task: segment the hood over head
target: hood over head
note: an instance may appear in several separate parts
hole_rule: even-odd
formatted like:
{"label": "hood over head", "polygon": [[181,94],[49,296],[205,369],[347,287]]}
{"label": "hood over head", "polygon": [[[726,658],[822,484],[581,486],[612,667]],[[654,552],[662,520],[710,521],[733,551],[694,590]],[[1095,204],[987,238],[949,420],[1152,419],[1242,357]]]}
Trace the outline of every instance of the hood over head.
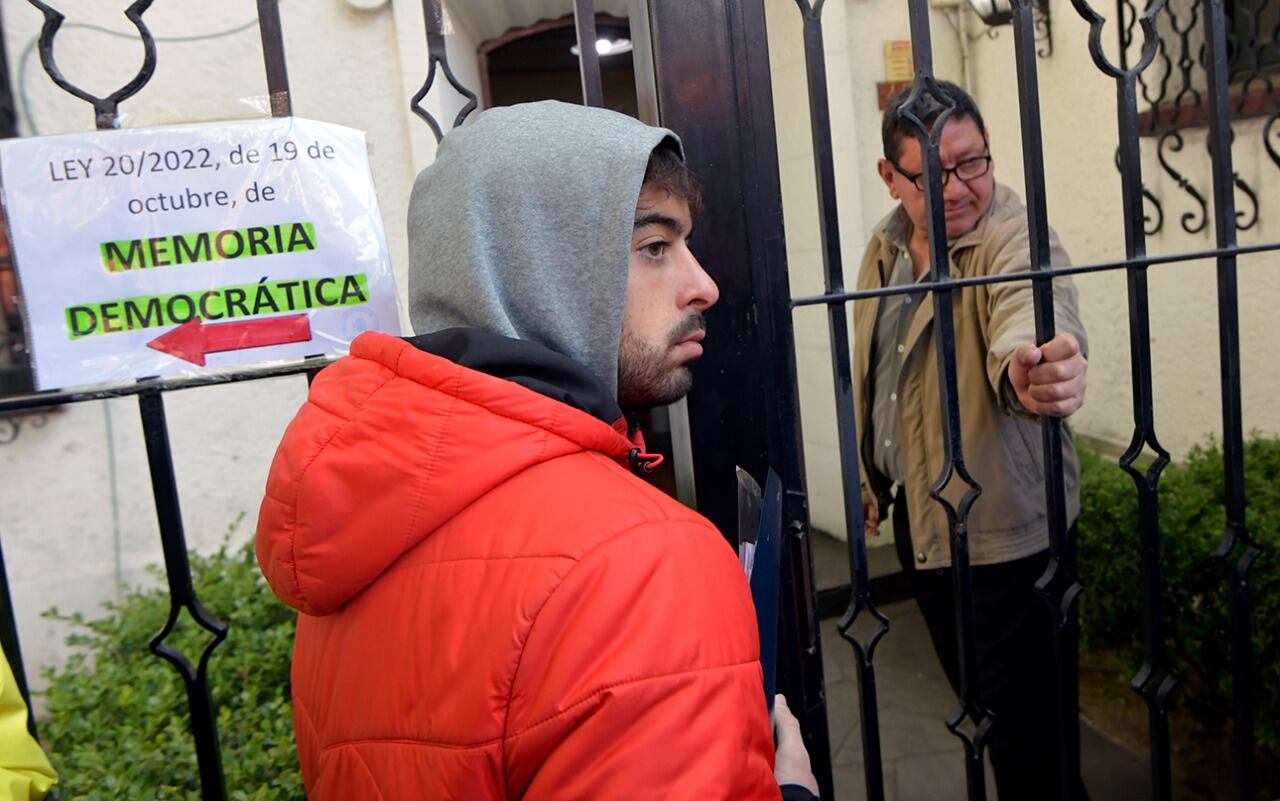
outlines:
{"label": "hood over head", "polygon": [[417,335],[449,328],[475,328],[502,336],[536,342],[585,366],[616,396],[617,360],[627,283],[628,257],[635,211],[650,153],[665,144],[683,155],[677,135],[607,110],[546,101],[485,110],[473,123],[450,132],[441,143],[434,163],[420,173],[413,188],[408,217],[410,318]]}

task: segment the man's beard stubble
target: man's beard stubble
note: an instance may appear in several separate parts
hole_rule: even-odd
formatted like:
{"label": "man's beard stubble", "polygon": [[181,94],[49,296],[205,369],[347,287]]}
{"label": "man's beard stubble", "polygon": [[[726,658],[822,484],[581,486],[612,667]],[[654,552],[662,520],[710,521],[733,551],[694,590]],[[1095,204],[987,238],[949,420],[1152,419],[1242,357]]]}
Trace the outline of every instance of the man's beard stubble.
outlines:
{"label": "man's beard stubble", "polygon": [[650,408],[670,404],[684,397],[692,387],[692,360],[679,364],[672,364],[671,349],[679,342],[694,333],[706,329],[705,317],[700,313],[693,313],[671,331],[661,347],[656,347],[623,329],[619,348],[618,405],[625,410]]}

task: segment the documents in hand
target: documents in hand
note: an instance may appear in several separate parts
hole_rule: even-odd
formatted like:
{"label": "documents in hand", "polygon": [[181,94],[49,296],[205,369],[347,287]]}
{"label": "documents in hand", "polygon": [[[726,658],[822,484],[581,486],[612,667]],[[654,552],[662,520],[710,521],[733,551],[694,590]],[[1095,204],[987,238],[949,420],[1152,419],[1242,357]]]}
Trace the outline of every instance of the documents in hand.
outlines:
{"label": "documents in hand", "polygon": [[771,468],[768,473],[763,494],[758,483],[740,466],[737,470],[738,487],[739,558],[749,582],[757,615],[766,702],[771,712],[775,688],[779,589],[780,585],[782,490],[780,480]]}

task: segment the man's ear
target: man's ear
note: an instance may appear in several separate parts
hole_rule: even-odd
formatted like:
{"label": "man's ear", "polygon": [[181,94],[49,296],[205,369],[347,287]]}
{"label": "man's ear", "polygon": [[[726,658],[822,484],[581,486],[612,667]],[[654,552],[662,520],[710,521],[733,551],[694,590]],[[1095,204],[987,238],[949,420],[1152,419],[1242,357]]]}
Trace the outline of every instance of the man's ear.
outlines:
{"label": "man's ear", "polygon": [[895,200],[900,199],[894,181],[894,166],[886,159],[883,158],[878,161],[877,166],[878,173],[888,189],[891,196]]}

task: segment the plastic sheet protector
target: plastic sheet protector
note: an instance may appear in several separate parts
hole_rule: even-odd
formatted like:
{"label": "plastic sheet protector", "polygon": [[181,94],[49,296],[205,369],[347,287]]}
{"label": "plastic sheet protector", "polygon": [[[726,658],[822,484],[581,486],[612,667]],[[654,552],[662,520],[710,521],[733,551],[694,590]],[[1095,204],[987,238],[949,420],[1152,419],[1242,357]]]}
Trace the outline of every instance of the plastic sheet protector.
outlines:
{"label": "plastic sheet protector", "polygon": [[147,377],[181,377],[344,352],[355,335],[370,329],[399,334],[397,296],[363,132],[322,122],[283,118],[15,139],[0,142],[0,178],[37,387],[41,389],[123,383]]}

